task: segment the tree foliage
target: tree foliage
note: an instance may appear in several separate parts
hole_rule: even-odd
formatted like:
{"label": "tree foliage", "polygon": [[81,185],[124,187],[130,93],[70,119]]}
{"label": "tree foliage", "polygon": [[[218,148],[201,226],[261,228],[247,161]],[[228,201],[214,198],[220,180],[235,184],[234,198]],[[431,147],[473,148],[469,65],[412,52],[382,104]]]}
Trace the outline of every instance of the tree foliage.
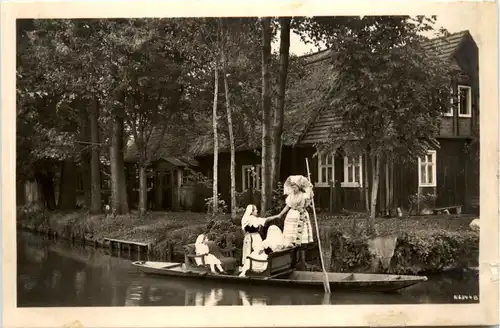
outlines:
{"label": "tree foliage", "polygon": [[343,25],[323,27],[322,31],[330,36],[329,40],[333,55],[330,63],[337,75],[330,86],[330,91],[327,97],[329,103],[342,119],[342,126],[333,130],[328,143],[323,145],[325,150],[342,147],[349,148],[359,153],[369,149],[371,154],[389,157],[397,155],[408,160],[415,160],[427,150],[438,146],[436,140],[441,116],[450,106],[450,86],[455,72],[449,62],[442,60],[423,46],[426,40],[422,33],[433,29],[433,19],[424,17],[392,16],[345,19]]}

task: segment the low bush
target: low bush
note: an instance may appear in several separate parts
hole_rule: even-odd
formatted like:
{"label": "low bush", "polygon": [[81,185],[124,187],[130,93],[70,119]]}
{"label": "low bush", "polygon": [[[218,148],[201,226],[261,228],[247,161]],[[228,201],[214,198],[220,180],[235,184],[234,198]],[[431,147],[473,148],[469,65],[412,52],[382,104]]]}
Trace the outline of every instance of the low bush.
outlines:
{"label": "low bush", "polygon": [[474,266],[478,266],[479,246],[479,234],[473,231],[461,232],[457,232],[442,230],[428,232],[406,233],[399,237],[396,249],[391,264],[394,272],[405,274],[414,274],[424,272],[438,272],[450,269],[461,269]]}
{"label": "low bush", "polygon": [[217,210],[215,214],[213,211],[214,201],[215,201],[213,196],[209,197],[208,196],[205,200],[205,210],[207,214],[221,215],[227,213],[228,211],[228,206],[220,193],[218,194],[217,205]]}
{"label": "low bush", "polygon": [[[427,230],[419,229],[417,230],[396,233],[397,242],[389,271],[398,274],[434,273],[452,269],[462,269],[478,265],[479,236],[478,232],[468,230],[452,231],[443,229]],[[338,225],[321,228],[330,230],[322,240],[322,244],[331,243],[332,253],[330,271],[343,272],[368,272],[371,266],[372,258],[368,246],[368,241],[370,237],[358,229],[339,229]],[[314,248],[309,255],[314,262],[318,263],[319,253]]]}

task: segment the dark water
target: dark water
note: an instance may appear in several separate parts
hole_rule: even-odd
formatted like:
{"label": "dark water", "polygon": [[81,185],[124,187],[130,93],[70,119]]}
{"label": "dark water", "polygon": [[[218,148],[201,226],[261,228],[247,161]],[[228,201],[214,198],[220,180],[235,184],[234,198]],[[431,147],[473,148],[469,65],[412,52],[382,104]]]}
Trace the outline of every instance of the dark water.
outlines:
{"label": "dark water", "polygon": [[429,277],[429,281],[392,294],[372,293],[334,293],[326,300],[321,290],[298,290],[289,288],[263,287],[202,283],[190,280],[149,277],[141,274],[130,263],[132,259],[110,256],[106,250],[84,247],[63,242],[55,242],[27,232],[19,232],[17,236],[17,298],[19,307],[106,306],[163,306],[206,305],[308,305],[331,304],[399,304],[478,302],[479,288],[477,272],[468,272],[442,275]]}

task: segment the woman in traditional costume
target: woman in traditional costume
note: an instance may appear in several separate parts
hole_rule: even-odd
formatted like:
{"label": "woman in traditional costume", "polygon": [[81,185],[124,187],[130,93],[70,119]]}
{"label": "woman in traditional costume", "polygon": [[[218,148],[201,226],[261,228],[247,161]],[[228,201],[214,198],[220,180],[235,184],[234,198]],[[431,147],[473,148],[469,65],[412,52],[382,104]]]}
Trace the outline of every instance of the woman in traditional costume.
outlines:
{"label": "woman in traditional costume", "polygon": [[285,246],[299,246],[313,242],[312,227],[307,209],[311,204],[313,196],[312,185],[306,177],[299,175],[289,176],[284,185],[284,194],[287,195],[286,201],[286,206],[278,216],[281,217],[286,213],[283,232]]}
{"label": "woman in traditional costume", "polygon": [[244,214],[241,221],[242,229],[245,233],[243,242],[242,255],[242,259],[241,263],[243,265],[247,256],[255,249],[256,245],[260,245],[262,243],[262,239],[259,233],[259,229],[264,226],[267,222],[273,220],[279,216],[273,216],[266,218],[262,218],[257,216],[258,212],[256,206],[252,204],[248,205]]}
{"label": "woman in traditional costume", "polygon": [[[262,241],[255,241],[254,247],[252,251],[248,257],[258,260],[265,261],[268,259],[268,255],[273,252],[281,250],[284,248],[283,241],[283,235],[278,226],[272,225],[268,229],[266,240]],[[267,268],[267,262],[259,262],[253,261],[252,266],[252,271],[257,272],[264,272]],[[250,269],[250,258],[245,257],[241,271],[240,276],[245,276],[246,272]]]}

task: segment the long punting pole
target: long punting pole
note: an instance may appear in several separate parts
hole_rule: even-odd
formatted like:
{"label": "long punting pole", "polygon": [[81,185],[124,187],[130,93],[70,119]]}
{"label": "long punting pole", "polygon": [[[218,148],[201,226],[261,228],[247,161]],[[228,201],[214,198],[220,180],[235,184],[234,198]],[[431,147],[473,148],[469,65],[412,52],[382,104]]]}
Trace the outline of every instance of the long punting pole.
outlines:
{"label": "long punting pole", "polygon": [[[328,276],[328,274],[325,268],[324,263],[323,254],[322,250],[320,237],[319,232],[319,227],[315,209],[314,198],[314,197],[311,198],[312,204],[313,214],[315,222],[316,233],[318,241],[318,245],[319,249],[321,265],[324,275],[324,279],[323,284],[325,289],[325,293],[331,293]],[[306,163],[308,178],[309,182],[312,184],[309,167],[308,158],[306,158]]]}

